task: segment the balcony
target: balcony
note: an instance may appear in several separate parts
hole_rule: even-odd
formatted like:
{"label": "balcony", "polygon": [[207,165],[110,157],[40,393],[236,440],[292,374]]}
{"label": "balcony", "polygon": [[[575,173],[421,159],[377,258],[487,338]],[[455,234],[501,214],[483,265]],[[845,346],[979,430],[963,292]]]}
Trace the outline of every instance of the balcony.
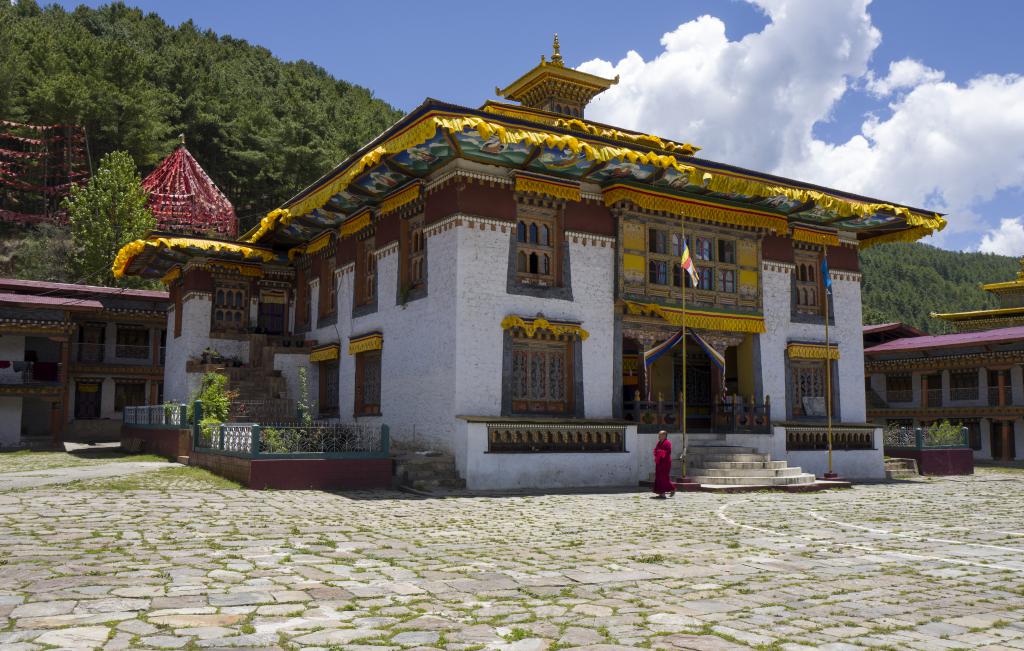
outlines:
{"label": "balcony", "polygon": [[115,348],[115,357],[121,360],[129,360],[150,361],[152,352],[150,345],[132,345],[118,344]]}
{"label": "balcony", "polygon": [[928,389],[926,393],[927,403],[928,407],[935,407],[942,406],[943,403],[942,388],[936,388],[934,389]]}
{"label": "balcony", "polygon": [[79,362],[88,363],[103,363],[105,354],[105,344],[97,343],[79,343],[75,345],[74,355],[74,359]]}
{"label": "balcony", "polygon": [[913,390],[908,389],[906,390],[888,390],[886,393],[886,401],[889,403],[909,403],[913,402]]}
{"label": "balcony", "polygon": [[35,385],[58,385],[61,381],[63,369],[60,363],[52,362],[0,361],[0,386]]}
{"label": "balcony", "polygon": [[1012,405],[1012,396],[1011,387],[1007,385],[1001,388],[997,387],[989,387],[988,396],[988,404],[991,406]]}
{"label": "balcony", "polygon": [[973,401],[979,399],[979,388],[976,386],[972,387],[956,387],[950,389],[950,397],[951,401]]}

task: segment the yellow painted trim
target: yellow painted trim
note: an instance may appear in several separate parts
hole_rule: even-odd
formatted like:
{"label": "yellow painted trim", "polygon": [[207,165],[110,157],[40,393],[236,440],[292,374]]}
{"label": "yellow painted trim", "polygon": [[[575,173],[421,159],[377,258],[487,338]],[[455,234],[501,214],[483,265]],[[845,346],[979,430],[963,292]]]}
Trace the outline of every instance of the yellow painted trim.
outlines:
{"label": "yellow painted trim", "polygon": [[370,225],[372,216],[372,211],[365,209],[360,213],[356,213],[353,218],[345,222],[339,227],[338,232],[340,237],[346,237],[357,233],[364,228]]}
{"label": "yellow painted trim", "polygon": [[840,241],[836,233],[824,232],[814,229],[806,228],[799,226],[794,226],[792,230],[791,236],[793,240],[826,246],[840,246]]}
{"label": "yellow painted trim", "polygon": [[487,104],[482,111],[509,118],[533,121],[547,126],[577,131],[600,137],[653,147],[686,156],[692,156],[702,148],[688,143],[679,143],[662,139],[651,134],[625,132],[609,127],[599,126],[583,120],[574,118],[568,119],[525,108],[501,106]]}
{"label": "yellow painted trim", "polygon": [[1019,314],[1024,315],[1024,305],[1019,307],[1001,308],[995,308],[984,310],[969,311],[949,313],[938,313],[934,312],[930,313],[930,317],[953,321],[966,320],[988,317],[1011,316],[1015,314]]}
{"label": "yellow painted trim", "polygon": [[932,234],[933,231],[940,230],[945,227],[945,220],[942,220],[942,225],[936,228],[928,226],[921,226],[906,230],[897,231],[860,240],[858,245],[860,249],[866,249],[876,245],[895,242],[914,242],[922,238]]}
{"label": "yellow painted trim", "polygon": [[176,280],[181,277],[182,273],[180,265],[176,265],[169,270],[161,279],[160,282],[165,285],[169,285]]}
{"label": "yellow painted trim", "polygon": [[184,249],[195,248],[206,251],[237,253],[247,258],[259,258],[266,262],[272,261],[276,258],[275,254],[269,250],[254,248],[246,245],[194,238],[180,237],[155,237],[145,240],[136,240],[123,246],[117,254],[111,268],[115,278],[123,277],[126,269],[132,260],[148,248]]}
{"label": "yellow painted trim", "polygon": [[379,333],[374,333],[356,338],[350,339],[348,347],[348,354],[353,355],[364,352],[382,349],[383,341],[383,335]]}
{"label": "yellow painted trim", "polygon": [[734,208],[690,198],[685,198],[650,190],[617,184],[605,189],[603,193],[605,205],[610,207],[619,201],[625,200],[645,209],[690,217],[735,226],[750,226],[768,229],[778,234],[785,234],[789,226],[786,217],[751,209]]}
{"label": "yellow painted trim", "polygon": [[[1006,281],[984,284],[981,286],[983,290],[987,291],[996,292],[1015,289],[1024,289],[1024,278],[1012,281]],[[1019,277],[1024,272],[1018,272]]]}
{"label": "yellow painted trim", "polygon": [[837,345],[831,344],[827,347],[823,344],[793,343],[787,344],[787,354],[790,359],[823,359],[840,360],[840,352]]}
{"label": "yellow painted trim", "polygon": [[646,304],[630,301],[625,301],[625,306],[628,313],[635,315],[656,316],[675,326],[682,327],[685,314],[685,326],[690,328],[748,333],[762,333],[766,332],[763,315],[728,314],[689,309],[672,308],[654,304]]}
{"label": "yellow painted trim", "polygon": [[546,330],[556,335],[566,335],[577,336],[584,342],[590,334],[579,325],[575,324],[552,322],[540,317],[532,320],[527,320],[517,316],[511,315],[504,318],[500,324],[503,330],[507,330],[511,328],[522,328],[528,337],[534,338],[539,330]]}
{"label": "yellow painted trim", "polygon": [[300,255],[312,255],[324,249],[330,244],[332,232],[325,232],[307,244],[293,248],[288,251],[288,259],[291,261]]}
{"label": "yellow painted trim", "polygon": [[309,361],[314,363],[319,362],[338,360],[340,356],[340,346],[336,343],[335,343],[319,347],[311,351],[309,355]]}
{"label": "yellow painted trim", "polygon": [[530,176],[516,175],[515,180],[515,190],[519,192],[531,192],[548,195],[552,197],[577,202],[581,201],[581,191],[578,184],[570,184],[550,181]]}
{"label": "yellow painted trim", "polygon": [[381,214],[386,214],[394,211],[416,200],[420,197],[421,183],[417,182],[390,194],[382,201],[379,208]]}
{"label": "yellow painted trim", "polygon": [[259,278],[263,276],[263,272],[261,268],[256,266],[230,262],[217,261],[210,263],[213,266],[238,271],[242,276]]}

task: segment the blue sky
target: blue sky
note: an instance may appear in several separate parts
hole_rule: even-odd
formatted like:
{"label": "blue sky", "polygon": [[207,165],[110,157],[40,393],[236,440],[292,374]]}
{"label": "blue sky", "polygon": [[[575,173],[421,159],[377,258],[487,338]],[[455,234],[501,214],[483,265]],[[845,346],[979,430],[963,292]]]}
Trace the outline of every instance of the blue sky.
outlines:
{"label": "blue sky", "polygon": [[[980,249],[1024,255],[1024,125],[1008,113],[1024,114],[1024,82],[1015,76],[1024,69],[1024,39],[1019,39],[1024,3],[1008,0],[951,1],[863,0],[696,0],[640,3],[521,1],[512,5],[452,0],[441,5],[424,2],[253,2],[178,0],[174,2],[137,1],[128,3],[159,14],[172,25],[191,19],[199,26],[265,46],[283,60],[312,60],[337,77],[365,86],[396,107],[409,110],[428,96],[474,107],[494,95],[494,86],[507,84],[549,52],[552,33],[558,31],[566,63],[595,72],[618,72],[625,82],[594,104],[588,116],[697,143],[708,158],[748,166],[950,213],[950,228],[932,242],[947,248]],[[888,76],[890,63],[908,60],[900,75]],[[667,45],[662,35],[675,32],[679,38]],[[967,179],[956,161],[971,167]]]}

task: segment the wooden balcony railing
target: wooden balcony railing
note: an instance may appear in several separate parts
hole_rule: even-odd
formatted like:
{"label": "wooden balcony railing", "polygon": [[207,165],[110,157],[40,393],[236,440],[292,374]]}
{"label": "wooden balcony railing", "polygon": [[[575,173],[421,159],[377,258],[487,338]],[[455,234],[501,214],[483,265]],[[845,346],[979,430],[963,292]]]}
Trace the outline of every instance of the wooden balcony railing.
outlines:
{"label": "wooden balcony railing", "polygon": [[[759,405],[750,400],[745,400],[739,396],[731,396],[729,401],[720,401],[712,406],[710,421],[710,429],[715,432],[736,433],[770,433],[771,427],[770,401],[766,400],[764,404]],[[623,403],[623,419],[638,423],[638,432],[647,433],[662,430],[681,431],[679,422],[681,406],[681,395],[678,400],[672,401],[659,400],[651,401],[636,399]],[[689,413],[687,417],[688,427],[692,424],[695,414]]]}

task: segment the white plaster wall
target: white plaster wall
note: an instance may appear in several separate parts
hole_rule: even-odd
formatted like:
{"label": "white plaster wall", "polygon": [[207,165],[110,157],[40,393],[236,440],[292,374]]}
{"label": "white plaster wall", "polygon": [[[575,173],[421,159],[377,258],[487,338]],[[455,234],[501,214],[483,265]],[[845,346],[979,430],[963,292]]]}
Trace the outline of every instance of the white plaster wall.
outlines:
{"label": "white plaster wall", "polygon": [[311,402],[314,403],[314,414],[316,400],[318,396],[316,370],[316,364],[310,364],[308,360],[308,353],[303,354],[275,354],[273,362],[273,369],[280,371],[286,385],[287,397],[298,401],[299,395],[299,381],[298,377],[300,368],[306,368]]}
{"label": "white plaster wall", "polygon": [[[762,379],[764,394],[771,397],[773,421],[786,419],[786,380],[785,376],[786,348],[789,341],[825,343],[824,325],[791,322],[791,285],[789,271],[780,271],[780,265],[772,263],[762,268],[762,276],[766,332],[760,335]],[[860,284],[854,280],[841,280],[833,274],[833,294],[835,326],[830,328],[829,340],[839,347],[840,357],[837,374],[832,379],[840,396],[837,422],[864,423],[866,419],[861,299]]]}
{"label": "white plaster wall", "polygon": [[466,470],[462,473],[469,490],[553,489],[585,487],[635,487],[640,477],[638,459],[644,453],[637,448],[636,426],[627,426],[625,434],[626,453],[517,453],[487,454],[487,424],[459,421],[457,427],[458,435],[464,442],[461,446],[465,451],[462,455]]}
{"label": "white plaster wall", "polygon": [[582,345],[582,364],[585,418],[607,418],[612,416],[613,380],[614,297],[613,291],[614,248],[569,241],[573,301],[507,294],[508,257],[513,235],[510,229],[484,224],[477,228],[459,228],[457,335],[456,413],[466,415],[499,415],[501,407],[503,332],[499,324],[508,315],[531,316],[542,313],[545,318],[580,322],[590,336]]}
{"label": "white plaster wall", "polygon": [[[25,337],[21,335],[5,334],[0,337],[0,360],[5,361],[23,361],[25,349]],[[16,375],[12,364],[6,368],[0,369],[0,378],[7,378],[8,382],[13,383]],[[20,405],[16,423],[20,428]],[[2,445],[3,437],[2,430],[0,430],[0,445]]]}
{"label": "white plaster wall", "polygon": [[188,359],[199,357],[204,349],[209,346],[225,357],[237,357],[248,364],[249,358],[249,344],[246,340],[211,339],[210,332],[212,297],[202,294],[189,294],[182,302],[183,323],[180,337],[174,337],[174,306],[170,307],[168,313],[166,351],[164,371],[164,400],[174,402],[187,402],[197,390],[203,374],[196,373],[188,374],[186,371]]}
{"label": "white plaster wall", "polygon": [[[19,396],[2,396],[0,400],[0,448],[13,447],[19,444],[21,437],[22,413],[22,404],[23,398]],[[0,340],[0,346],[5,345],[8,338],[15,338],[4,335]],[[8,351],[3,354],[10,354]]]}
{"label": "white plaster wall", "polygon": [[[883,428],[876,428],[873,433],[874,450],[832,450],[832,468],[842,479],[859,480],[880,480],[885,478],[883,443]],[[820,478],[828,469],[826,450],[806,451],[787,451],[785,447],[785,427],[775,427],[774,444],[771,458],[777,460],[786,460],[789,466],[799,468]]]}

